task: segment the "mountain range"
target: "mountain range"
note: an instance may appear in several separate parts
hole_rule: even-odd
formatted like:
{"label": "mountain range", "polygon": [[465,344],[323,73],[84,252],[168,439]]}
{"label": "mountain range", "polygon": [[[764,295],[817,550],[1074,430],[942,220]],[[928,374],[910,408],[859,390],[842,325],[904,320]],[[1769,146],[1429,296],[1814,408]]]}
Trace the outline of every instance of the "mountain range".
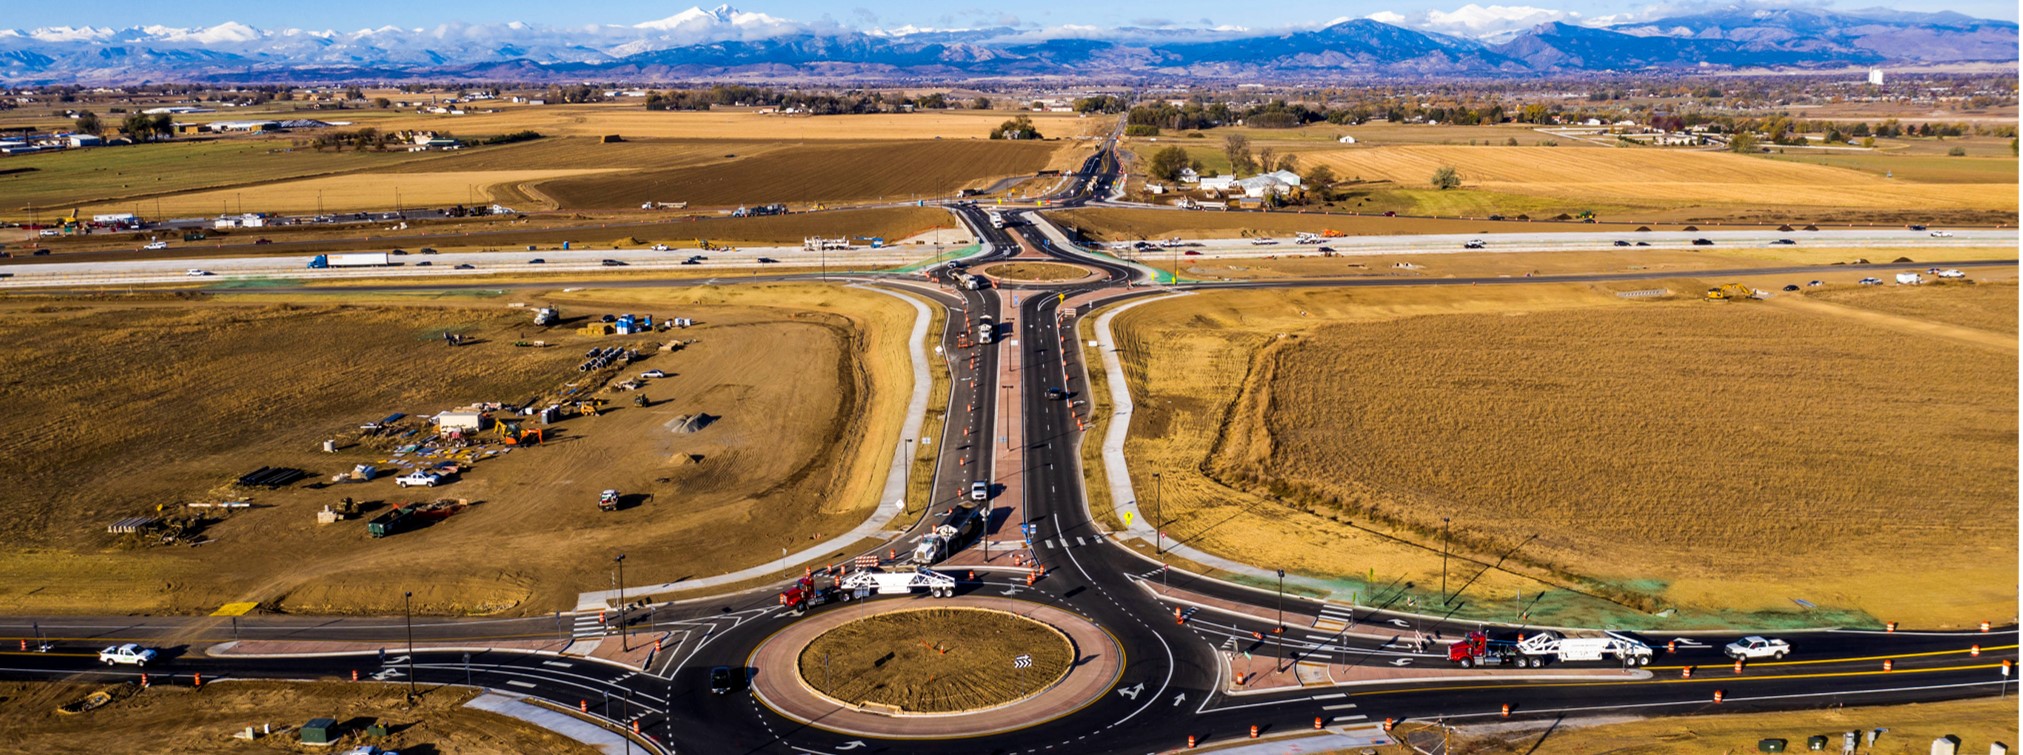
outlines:
{"label": "mountain range", "polygon": [[1391,12],[1275,32],[1235,28],[1114,28],[852,29],[830,22],[802,22],[720,6],[635,24],[546,27],[523,24],[449,24],[423,29],[384,27],[354,31],[264,30],[234,22],[199,28],[164,27],[0,29],[0,81],[17,84],[407,80],[436,79],[543,81],[616,80],[649,82],[722,78],[764,80],[828,79],[949,81],[1030,78],[1093,80],[1309,80],[1350,77],[1509,77],[1645,71],[1701,71],[1759,67],[1810,68],[1975,61],[2017,62],[2018,24],[1952,13],[1739,6],[1651,19],[1588,19],[1542,8],[1470,5],[1451,13],[1422,14],[1417,21]]}

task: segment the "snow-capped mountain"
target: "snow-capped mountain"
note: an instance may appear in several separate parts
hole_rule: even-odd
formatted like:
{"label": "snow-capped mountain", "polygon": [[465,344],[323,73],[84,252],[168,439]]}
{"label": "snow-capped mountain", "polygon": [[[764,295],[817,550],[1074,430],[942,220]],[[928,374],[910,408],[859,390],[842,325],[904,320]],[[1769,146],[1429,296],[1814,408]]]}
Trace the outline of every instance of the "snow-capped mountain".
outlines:
{"label": "snow-capped mountain", "polygon": [[195,28],[59,26],[24,30],[0,29],[0,81],[28,83],[112,83],[172,80],[271,80],[326,81],[447,77],[541,80],[847,76],[958,79],[1005,76],[1306,78],[1348,75],[1505,75],[1769,65],[1803,67],[1911,61],[2016,60],[2017,24],[1946,14],[1874,10],[1842,12],[1781,7],[1734,6],[1688,15],[1630,21],[1621,16],[1598,18],[1537,6],[1468,3],[1452,11],[1381,13],[1288,29],[1091,27],[940,29],[914,27],[856,30],[830,22],[803,22],[724,6],[692,9],[644,22],[556,27],[519,23],[452,23],[422,28],[381,27],[352,30],[261,29],[233,21]]}

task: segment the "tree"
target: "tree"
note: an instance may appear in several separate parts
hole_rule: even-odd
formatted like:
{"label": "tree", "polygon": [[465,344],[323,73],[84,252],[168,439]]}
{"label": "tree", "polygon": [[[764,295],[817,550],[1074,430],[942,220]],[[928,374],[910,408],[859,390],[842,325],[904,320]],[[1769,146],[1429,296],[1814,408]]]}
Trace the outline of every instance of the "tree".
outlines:
{"label": "tree", "polygon": [[1276,162],[1276,152],[1274,148],[1270,147],[1265,147],[1258,150],[1255,157],[1257,168],[1260,172],[1273,170]]}
{"label": "tree", "polygon": [[1181,170],[1189,167],[1190,160],[1186,151],[1178,146],[1168,146],[1153,154],[1148,167],[1149,174],[1163,180],[1172,181],[1177,180]]}
{"label": "tree", "polygon": [[1462,185],[1462,180],[1456,169],[1451,166],[1441,166],[1436,170],[1431,179],[1431,183],[1436,189],[1443,190],[1458,188]]}
{"label": "tree", "polygon": [[1338,178],[1328,165],[1317,165],[1307,171],[1302,182],[1302,188],[1314,198],[1322,202],[1331,201],[1332,196],[1331,188]]}
{"label": "tree", "polygon": [[378,97],[380,98],[375,98],[373,102],[374,106],[380,109],[386,109],[390,108],[392,104],[391,100],[385,97]]}
{"label": "tree", "polygon": [[1277,161],[1276,170],[1291,172],[1297,172],[1297,168],[1298,158],[1297,154],[1288,154],[1280,157]]}
{"label": "tree", "polygon": [[79,113],[75,123],[75,129],[80,133],[97,135],[102,129],[102,125],[98,116],[91,111],[86,110]]}
{"label": "tree", "polygon": [[971,108],[977,110],[986,110],[991,109],[992,103],[987,97],[976,97],[971,104]]}
{"label": "tree", "polygon": [[1962,157],[1966,155],[1966,151],[1963,147],[1955,146],[1948,150],[1947,155],[1953,157]]}
{"label": "tree", "polygon": [[1755,153],[1758,149],[1758,141],[1752,133],[1744,131],[1739,131],[1731,136],[1729,147],[1731,151],[1742,153]]}
{"label": "tree", "polygon": [[991,139],[1036,140],[1044,138],[1034,125],[1029,116],[1021,114],[1003,123],[989,135]]}
{"label": "tree", "polygon": [[1232,174],[1239,176],[1255,171],[1256,164],[1251,152],[1248,139],[1240,134],[1232,134],[1225,137],[1225,154],[1231,164]]}

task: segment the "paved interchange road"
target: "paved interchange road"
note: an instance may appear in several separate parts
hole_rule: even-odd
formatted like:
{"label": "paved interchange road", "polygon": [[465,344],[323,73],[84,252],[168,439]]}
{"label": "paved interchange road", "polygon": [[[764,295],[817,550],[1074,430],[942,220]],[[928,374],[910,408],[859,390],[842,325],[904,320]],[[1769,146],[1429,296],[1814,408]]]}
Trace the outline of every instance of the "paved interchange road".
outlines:
{"label": "paved interchange road", "polygon": [[[428,686],[465,684],[552,701],[638,730],[656,746],[673,752],[774,753],[885,752],[931,753],[1152,752],[1178,748],[1190,734],[1207,743],[1243,738],[1254,725],[1269,733],[1397,719],[1467,722],[1500,717],[1509,703],[1516,718],[1549,718],[1609,713],[1673,714],[1925,701],[1997,694],[2003,661],[2017,658],[2015,626],[1980,632],[1805,631],[1781,633],[1797,650],[1787,661],[1756,663],[1737,676],[1717,648],[1735,635],[1714,633],[1644,634],[1654,647],[1678,646],[1640,675],[1600,662],[1581,678],[1532,678],[1517,670],[1486,677],[1396,680],[1229,695],[1225,653],[1392,667],[1445,666],[1441,644],[1419,653],[1397,635],[1453,638],[1476,625],[1390,610],[1403,594],[1373,597],[1374,608],[1322,603],[1171,571],[1106,537],[1087,509],[1080,453],[1087,372],[1062,300],[1118,287],[1122,298],[1167,290],[1141,286],[1145,271],[1112,258],[1058,247],[1036,228],[1031,212],[1011,210],[1008,228],[995,229],[974,205],[953,207],[986,243],[972,264],[1004,259],[1025,250],[1095,268],[1101,278],[1067,285],[964,290],[945,267],[930,272],[928,282],[889,280],[946,308],[941,350],[951,369],[950,420],[939,441],[930,511],[964,500],[971,479],[1013,479],[1045,577],[1028,587],[1024,569],[980,568],[958,591],[1052,604],[1080,614],[1112,633],[1125,649],[1122,675],[1100,699],[1065,716],[1006,734],[952,741],[886,741],[800,723],[775,713],[751,695],[707,693],[707,669],[717,665],[743,667],[756,646],[795,618],[778,607],[777,587],[663,604],[627,618],[634,632],[667,632],[672,642],[644,669],[588,658],[492,648],[498,641],[569,638],[582,623],[567,615],[504,619],[417,619],[412,637],[432,649],[406,653],[407,624],[397,619],[90,617],[0,617],[0,636],[49,642],[49,652],[7,650],[0,677],[126,679],[138,670],[97,668],[93,650],[115,641],[165,642],[187,648],[235,640],[346,640],[384,645],[388,651],[297,657],[213,656],[190,651],[147,669],[157,683],[182,683],[189,678],[369,678]],[[1000,374],[1017,370],[1020,467],[994,469]],[[1366,280],[1189,284],[1195,288],[1278,286],[1514,284],[1647,277],[1627,274],[1520,279]],[[1116,173],[1111,150],[1093,156],[1057,207],[1107,195]],[[1005,312],[1010,328],[998,343],[962,348],[958,340],[983,312]],[[1186,605],[1158,596],[1151,585],[1165,582],[1193,594]],[[1017,539],[1021,522],[1001,521],[986,538]],[[932,519],[925,516],[891,546],[903,551]],[[700,281],[632,281],[622,285],[701,285]],[[1073,400],[1051,400],[1046,389],[1064,388]],[[1191,609],[1185,624],[1174,621],[1175,608]],[[1283,623],[1268,615],[1283,603]],[[919,595],[880,601],[926,601]]]}

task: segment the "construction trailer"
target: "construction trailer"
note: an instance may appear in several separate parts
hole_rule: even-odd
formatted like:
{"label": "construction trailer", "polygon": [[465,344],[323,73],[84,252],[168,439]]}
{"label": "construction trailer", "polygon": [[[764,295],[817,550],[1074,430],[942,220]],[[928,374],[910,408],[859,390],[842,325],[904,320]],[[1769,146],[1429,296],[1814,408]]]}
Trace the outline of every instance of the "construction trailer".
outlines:
{"label": "construction trailer", "polygon": [[1627,666],[1646,666],[1654,656],[1653,648],[1635,638],[1613,632],[1603,632],[1594,636],[1567,636],[1547,629],[1518,635],[1516,640],[1491,639],[1487,631],[1477,630],[1448,646],[1449,661],[1465,668],[1481,665],[1509,665],[1521,668],[1540,668],[1549,662],[1616,660]]}
{"label": "construction trailer", "polygon": [[805,237],[804,242],[804,250],[809,251],[839,250],[844,251],[853,249],[849,237],[830,238],[814,237]]}
{"label": "construction trailer", "polygon": [[853,596],[851,592],[843,589],[833,581],[828,581],[826,572],[821,575],[811,575],[803,578],[779,595],[780,604],[798,615],[803,615],[813,607],[830,603],[838,603],[850,601]]}
{"label": "construction trailer", "polygon": [[851,592],[854,597],[862,598],[877,594],[906,594],[925,589],[931,597],[952,597],[956,586],[955,578],[918,566],[896,566],[889,570],[867,569],[853,572],[842,579],[838,585],[841,589]]}

